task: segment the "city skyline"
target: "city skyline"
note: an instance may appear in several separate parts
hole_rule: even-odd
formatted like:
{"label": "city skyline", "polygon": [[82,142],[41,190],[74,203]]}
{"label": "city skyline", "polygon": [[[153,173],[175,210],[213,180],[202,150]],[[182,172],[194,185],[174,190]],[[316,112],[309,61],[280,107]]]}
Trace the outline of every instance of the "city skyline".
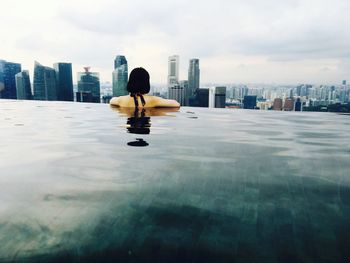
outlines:
{"label": "city skyline", "polygon": [[[2,47],[0,57],[8,61],[15,61],[21,63],[23,68],[33,72],[33,60],[39,60],[45,65],[50,65],[56,61],[67,61],[73,63],[73,72],[77,72],[84,66],[90,66],[100,73],[102,82],[111,82],[110,58],[118,54],[125,54],[128,58],[129,69],[141,66],[150,72],[152,83],[167,84],[167,57],[171,54],[181,55],[180,75],[186,75],[187,67],[185,62],[194,57],[201,58],[202,83],[274,83],[285,84],[314,83],[335,84],[344,79],[349,79],[350,69],[350,55],[348,48],[350,41],[349,17],[345,15],[350,11],[350,3],[344,0],[326,1],[307,0],[303,1],[294,0],[280,1],[274,0],[260,1],[254,0],[250,2],[221,0],[215,3],[194,1],[151,1],[146,3],[142,1],[127,2],[102,0],[98,2],[88,2],[79,0],[61,3],[54,1],[33,0],[29,2],[25,1],[19,5],[8,1],[2,4],[2,14],[0,21],[7,26],[0,29]],[[33,10],[30,16],[26,10]]]}
{"label": "city skyline", "polygon": [[[168,88],[167,93],[158,89],[150,92],[157,95],[178,101],[182,106],[218,108],[225,107],[250,109],[300,111],[305,105],[307,111],[331,109],[332,110],[344,110],[349,107],[350,87],[344,79],[341,85],[322,85],[316,86],[308,84],[296,85],[283,85],[266,87],[262,86],[232,85],[224,86],[203,86],[199,89],[200,76],[199,59],[190,59],[188,74],[188,80],[181,80],[178,71],[180,60],[178,55],[173,55],[168,57]],[[84,67],[85,72],[77,72],[78,79],[76,96],[73,95],[72,68],[72,63],[54,63],[53,69],[34,61],[33,94],[31,88],[30,77],[27,70],[21,71],[21,64],[0,60],[0,67],[1,99],[13,99],[65,101],[108,103],[112,96],[125,94],[114,94],[115,90],[109,93],[106,86],[101,90],[99,72],[90,72],[90,67]],[[121,70],[120,75],[126,77],[117,80],[127,84],[127,61],[124,55],[117,55],[114,61],[114,68]],[[194,93],[190,95],[194,89]]]}

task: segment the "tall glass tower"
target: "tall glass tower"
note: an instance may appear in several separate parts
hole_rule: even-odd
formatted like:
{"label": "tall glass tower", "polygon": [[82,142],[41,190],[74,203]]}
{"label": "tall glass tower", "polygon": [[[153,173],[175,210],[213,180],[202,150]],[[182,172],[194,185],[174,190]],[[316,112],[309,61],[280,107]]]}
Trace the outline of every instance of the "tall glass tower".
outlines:
{"label": "tall glass tower", "polygon": [[73,89],[72,70],[72,64],[70,63],[56,63],[55,62],[54,67],[56,73],[57,87],[57,96],[59,101],[74,101]]}
{"label": "tall glass tower", "polygon": [[128,94],[127,88],[128,76],[128,64],[126,59],[125,56],[120,55],[116,56],[116,57],[114,61],[114,70],[112,74],[113,82],[113,96],[123,96]]}
{"label": "tall glass tower", "polygon": [[90,98],[91,96],[91,102],[98,103],[100,103],[100,86],[99,73],[95,72],[89,72],[90,68],[89,67],[85,67],[85,72],[79,72],[78,75],[78,93],[84,93],[86,96],[88,93]]}
{"label": "tall glass tower", "polygon": [[200,81],[200,74],[199,63],[199,59],[192,59],[189,61],[188,78],[188,89],[186,95],[186,100],[188,103],[188,99],[194,95],[197,89],[199,89]]}
{"label": "tall glass tower", "polygon": [[44,77],[46,92],[46,99],[50,101],[56,101],[58,100],[57,83],[56,77],[56,73],[54,69],[49,67],[45,67],[45,72]]}
{"label": "tall glass tower", "polygon": [[46,92],[44,74],[45,76],[45,67],[43,66],[39,63],[35,61],[34,66],[33,88],[34,94],[34,99],[37,100],[46,100]]}
{"label": "tall glass tower", "polygon": [[16,86],[17,94],[17,99],[22,100],[30,100],[34,97],[32,95],[31,86],[29,72],[28,70],[24,70],[21,72],[16,74],[15,77]]}
{"label": "tall glass tower", "polygon": [[0,98],[11,99],[17,99],[17,93],[16,88],[15,75],[20,72],[21,72],[21,64],[9,62],[2,60],[0,62],[0,83],[1,81],[0,88]]}
{"label": "tall glass tower", "polygon": [[53,101],[58,99],[57,94],[57,88],[56,73],[54,69],[49,67],[46,67],[35,61],[34,68],[34,78],[33,82],[34,92],[34,99],[37,100],[49,100]]}
{"label": "tall glass tower", "polygon": [[177,55],[173,55],[168,58],[168,88],[174,85],[180,84],[179,83],[179,56]]}

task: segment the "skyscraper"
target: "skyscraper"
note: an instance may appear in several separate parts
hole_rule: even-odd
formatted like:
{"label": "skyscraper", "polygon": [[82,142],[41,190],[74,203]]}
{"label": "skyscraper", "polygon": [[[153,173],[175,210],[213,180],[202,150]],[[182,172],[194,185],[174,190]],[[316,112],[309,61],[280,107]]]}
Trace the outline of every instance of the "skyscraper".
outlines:
{"label": "skyscraper", "polygon": [[39,63],[35,60],[34,69],[34,78],[33,82],[34,92],[34,99],[37,100],[49,100],[54,101],[58,99],[57,94],[57,88],[56,73],[54,69],[49,67],[44,66]]}
{"label": "skyscraper", "polygon": [[243,108],[246,109],[254,109],[256,108],[257,96],[253,95],[246,95],[248,96],[244,96],[243,104]]}
{"label": "skyscraper", "polygon": [[275,98],[273,104],[273,110],[277,110],[280,111],[282,110],[283,102],[281,98]]}
{"label": "skyscraper", "polygon": [[284,104],[284,108],[283,106],[284,111],[292,111],[294,110],[294,106],[295,102],[293,98],[286,98]]}
{"label": "skyscraper", "polygon": [[226,87],[222,86],[218,86],[220,87],[213,87],[209,89],[209,108],[225,108],[226,96]]}
{"label": "skyscraper", "polygon": [[209,105],[209,89],[207,88],[205,89],[198,89],[196,92],[196,102],[199,103],[195,106],[202,107],[208,107]]}
{"label": "skyscraper", "polygon": [[29,76],[29,72],[28,70],[24,70],[21,72],[16,74],[15,77],[16,87],[17,95],[17,99],[24,100],[29,100],[33,99],[31,88],[30,78]]}
{"label": "skyscraper", "polygon": [[70,63],[56,63],[55,62],[54,67],[56,73],[57,89],[57,99],[60,101],[74,101],[73,89],[72,70],[72,64]]}
{"label": "skyscraper", "polygon": [[0,88],[0,98],[11,99],[16,99],[17,97],[16,84],[15,79],[15,75],[20,72],[21,72],[21,64],[9,62],[2,60],[0,60],[0,83],[1,81]]}
{"label": "skyscraper", "polygon": [[128,76],[128,65],[125,56],[119,55],[115,57],[114,64],[114,70],[112,74],[113,80],[113,96],[123,96],[128,94],[127,88]]}
{"label": "skyscraper", "polygon": [[46,100],[52,101],[56,101],[58,100],[57,83],[56,77],[56,73],[54,69],[49,67],[45,67],[45,72],[44,76],[46,92]]}
{"label": "skyscraper", "polygon": [[295,103],[295,108],[294,106],[295,111],[302,111],[302,103],[300,98],[297,98],[296,102]]}
{"label": "skyscraper", "polygon": [[78,75],[78,92],[84,92],[85,96],[90,97],[86,94],[91,93],[91,102],[98,103],[100,103],[100,86],[99,73],[95,72],[89,72],[90,68],[88,67],[84,67],[85,71],[86,72],[79,72]]}
{"label": "skyscraper", "polygon": [[185,93],[186,81],[185,82],[181,82],[181,84],[172,84],[168,89],[168,95],[169,99],[173,99],[180,103],[181,106],[183,106],[185,102]]}
{"label": "skyscraper", "polygon": [[179,84],[179,56],[177,55],[173,55],[168,58],[168,87],[172,87],[170,86],[175,85]]}
{"label": "skyscraper", "polygon": [[225,108],[226,96],[226,88],[225,86],[221,86],[219,87],[215,87],[215,108]]}
{"label": "skyscraper", "polygon": [[45,67],[43,66],[39,63],[35,61],[34,66],[33,88],[34,98],[36,100],[46,100],[46,92],[44,76],[45,74]]}
{"label": "skyscraper", "polygon": [[116,69],[121,66],[127,64],[127,61],[125,56],[121,55],[117,55],[114,61],[114,69]]}
{"label": "skyscraper", "polygon": [[183,93],[184,97],[181,103],[179,100],[180,105],[183,106],[188,106],[189,104],[188,100],[186,103],[186,93],[188,90],[188,82],[187,80],[183,80],[179,82],[179,86],[183,89]]}
{"label": "skyscraper", "polygon": [[194,96],[196,90],[199,89],[200,83],[200,74],[199,63],[199,59],[192,59],[189,61],[188,78],[188,89],[186,93],[186,105],[188,105],[189,98]]}

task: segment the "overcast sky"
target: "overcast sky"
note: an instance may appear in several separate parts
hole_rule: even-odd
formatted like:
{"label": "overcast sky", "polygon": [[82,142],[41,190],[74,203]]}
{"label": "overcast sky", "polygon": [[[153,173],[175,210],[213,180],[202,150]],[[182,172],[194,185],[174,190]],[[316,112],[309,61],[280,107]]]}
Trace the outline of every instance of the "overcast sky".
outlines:
{"label": "overcast sky", "polygon": [[20,0],[14,1],[0,0],[0,59],[21,63],[23,69],[33,70],[34,59],[47,66],[51,66],[55,62],[73,62],[73,75],[84,66],[91,66],[92,70],[100,72],[102,82],[111,81],[114,55],[122,54],[127,57],[130,69],[141,66],[150,71],[152,83],[167,83],[167,57],[174,54],[180,55],[180,79],[187,79],[187,71],[190,58],[200,58],[201,83],[277,83],[286,84],[311,83],[322,84],[339,83],[344,79],[350,79],[350,1],[346,0],[190,0],[98,0],[94,1],[84,0]]}

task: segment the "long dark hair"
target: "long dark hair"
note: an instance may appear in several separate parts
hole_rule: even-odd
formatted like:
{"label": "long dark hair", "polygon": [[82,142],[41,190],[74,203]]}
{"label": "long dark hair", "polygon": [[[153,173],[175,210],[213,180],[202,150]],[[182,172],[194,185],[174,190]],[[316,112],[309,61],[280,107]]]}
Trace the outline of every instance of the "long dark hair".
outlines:
{"label": "long dark hair", "polygon": [[127,86],[127,91],[132,94],[145,94],[149,93],[150,89],[150,78],[149,74],[144,68],[140,67],[138,68],[134,68],[131,72],[129,78],[129,80]]}

